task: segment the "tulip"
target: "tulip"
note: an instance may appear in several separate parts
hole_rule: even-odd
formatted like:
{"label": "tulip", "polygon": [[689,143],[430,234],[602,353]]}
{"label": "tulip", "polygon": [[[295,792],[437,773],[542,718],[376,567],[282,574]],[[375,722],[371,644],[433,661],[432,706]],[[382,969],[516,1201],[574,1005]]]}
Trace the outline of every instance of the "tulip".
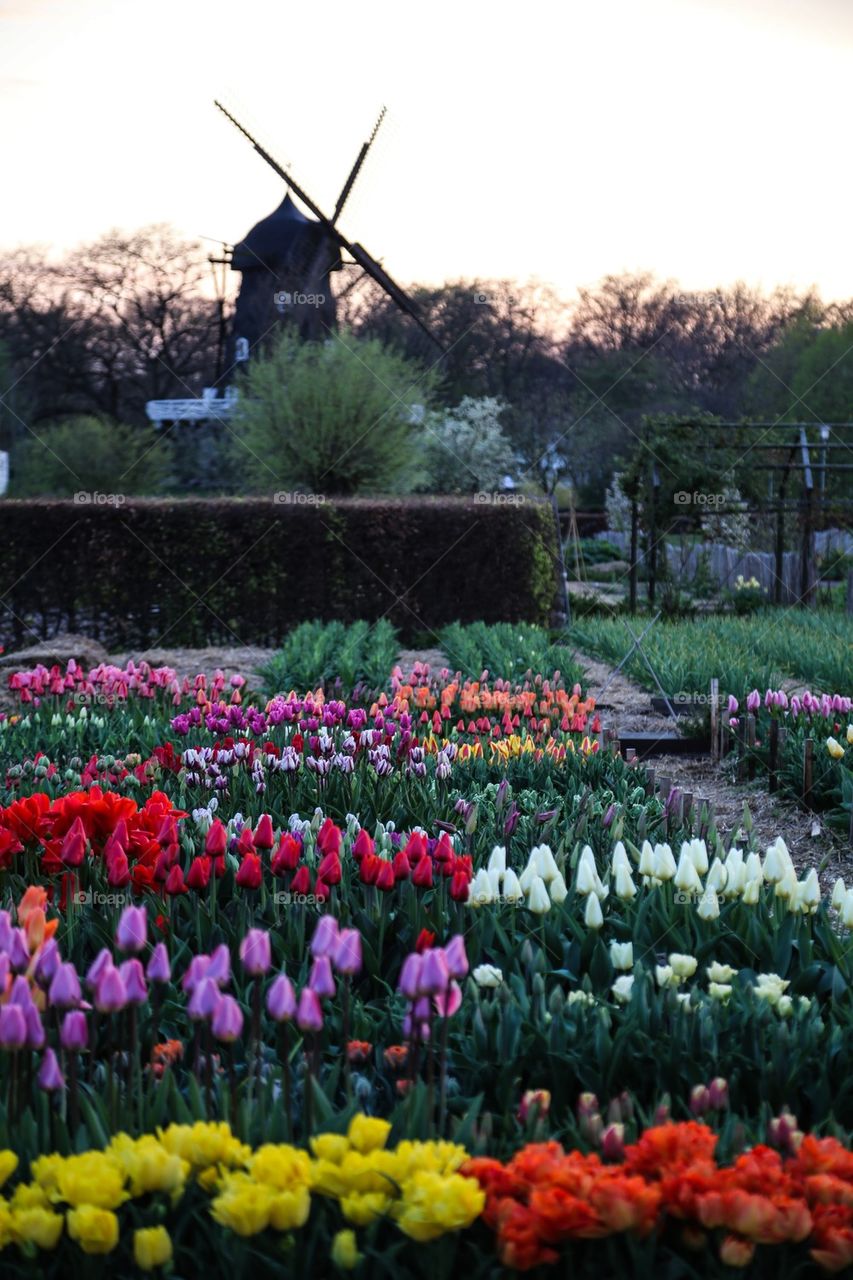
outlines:
{"label": "tulip", "polygon": [[612,993],[617,1002],[626,1004],[630,1001],[635,978],[633,974],[629,975],[623,975],[616,979],[611,988]]}
{"label": "tulip", "polygon": [[599,899],[596,894],[590,894],[587,899],[584,917],[585,924],[588,929],[597,930],[603,927],[604,923],[604,919]]}
{"label": "tulip", "polygon": [[127,1003],[131,1005],[142,1005],[149,999],[142,965],[140,959],[134,958],[126,961],[119,968],[119,973],[125,986],[127,997]]}
{"label": "tulip", "polygon": [[125,985],[119,970],[111,964],[103,970],[95,988],[94,997],[94,1003],[97,1010],[102,1013],[114,1013],[119,1012],[125,1008],[128,1002],[128,995]]}
{"label": "tulip", "polygon": [[272,821],[270,815],[263,813],[260,818],[254,832],[254,845],[261,850],[267,850],[272,849],[274,842],[274,833]]}
{"label": "tulip", "polygon": [[621,1160],[624,1155],[624,1125],[620,1123],[615,1123],[607,1126],[603,1131],[601,1137],[601,1148],[603,1157],[608,1160]]}
{"label": "tulip", "polygon": [[689,1106],[692,1114],[698,1117],[704,1115],[709,1109],[711,1105],[711,1099],[709,1091],[707,1087],[701,1084],[693,1087],[690,1094]]}
{"label": "tulip", "polygon": [[655,869],[654,874],[656,878],[662,881],[668,881],[674,878],[677,873],[676,863],[671,849],[668,844],[657,844],[654,851],[655,861]]}
{"label": "tulip", "polygon": [[23,1008],[17,1004],[8,1003],[0,1008],[0,1048],[16,1051],[24,1047],[27,1040],[27,1021]]}
{"label": "tulip", "polygon": [[[518,904],[524,900],[524,891],[516,874],[512,869],[508,869],[503,876],[502,896],[504,900],[512,904]],[[552,899],[556,902],[558,898],[554,898],[554,886],[557,882],[552,882],[551,889]],[[557,892],[559,897],[559,886]],[[563,880],[563,888],[565,884]]]}
{"label": "tulip", "polygon": [[837,910],[841,909],[844,902],[847,890],[843,878],[838,877],[834,883],[831,899],[831,906]]}
{"label": "tulip", "polygon": [[319,918],[315,927],[310,946],[311,955],[315,959],[324,956],[332,957],[337,947],[339,940],[339,932],[337,920],[332,915],[324,915]]}
{"label": "tulip", "polygon": [[641,849],[640,858],[638,866],[638,870],[641,875],[647,877],[653,877],[657,874],[655,870],[656,862],[654,852],[651,845],[648,840],[644,840]]}
{"label": "tulip", "polygon": [[85,1049],[88,1043],[88,1029],[85,1014],[78,1010],[66,1012],[60,1031],[60,1041],[63,1048],[69,1051],[75,1052]]}
{"label": "tulip", "polygon": [[[42,986],[49,985],[61,962],[59,948],[54,938],[49,938],[43,943],[37,958],[34,973],[35,978]],[[5,985],[5,975],[0,972],[0,989]],[[0,964],[2,964],[2,957],[0,957]]]}
{"label": "tulip", "polygon": [[107,948],[102,948],[91,965],[87,972],[85,980],[88,987],[92,989],[97,985],[103,972],[113,964],[112,956]]}
{"label": "tulip", "polygon": [[208,887],[213,869],[213,860],[205,856],[196,856],[192,861],[186,876],[186,887],[198,892],[203,891]]}
{"label": "tulip", "polygon": [[215,818],[207,834],[205,844],[205,853],[210,857],[216,857],[226,854],[228,837],[226,828],[219,818]]}
{"label": "tulip", "polygon": [[576,879],[576,888],[579,894],[586,895],[597,891],[598,875],[593,853],[588,845],[583,848],[578,864]]}
{"label": "tulip", "polygon": [[506,851],[505,847],[495,845],[490,856],[487,868],[489,872],[496,871],[502,874],[506,871]]}
{"label": "tulip", "polygon": [[610,958],[612,964],[615,969],[625,971],[630,970],[633,966],[634,961],[633,956],[633,945],[630,941],[626,943],[611,942],[609,950]]}
{"label": "tulip", "polygon": [[534,875],[529,888],[526,907],[535,915],[543,915],[551,910],[551,901],[544,881],[539,875]]}
{"label": "tulip", "polygon": [[[375,884],[377,889],[383,892],[389,892],[395,887],[396,881],[393,863],[381,858],[377,858],[378,865],[376,871]],[[430,865],[430,874],[431,872],[430,859],[426,858],[421,860]]]}
{"label": "tulip", "polygon": [[271,870],[275,876],[281,876],[287,871],[295,871],[302,853],[302,843],[289,833],[285,833],[281,837],[278,848],[271,861]]}
{"label": "tulip", "polygon": [[145,947],[147,940],[147,913],[144,907],[127,906],[121,914],[116,931],[115,942],[117,949],[123,952],[137,953]]}
{"label": "tulip", "polygon": [[254,853],[246,853],[238,869],[235,879],[236,884],[245,889],[253,891],[260,889],[262,881],[262,865],[259,856]]}
{"label": "tulip", "polygon": [[329,956],[323,955],[317,957],[313,963],[309,981],[310,986],[320,998],[330,998],[334,997],[336,989]]}
{"label": "tulip", "polygon": [[472,977],[477,986],[484,989],[494,989],[500,986],[503,980],[503,975],[501,970],[493,965],[483,964],[474,969],[472,973]]}
{"label": "tulip", "polygon": [[845,754],[845,750],[835,737],[829,736],[826,741],[826,748],[831,758],[835,760],[839,760],[843,758]]}
{"label": "tulip", "polygon": [[454,1015],[461,1006],[462,1000],[461,990],[456,980],[451,980],[446,990],[434,996],[433,1001],[437,1014],[445,1019]]}
{"label": "tulip", "polygon": [[728,1084],[726,1079],[722,1077],[715,1077],[708,1087],[709,1100],[711,1108],[718,1110],[727,1109],[729,1101]]}
{"label": "tulip", "polygon": [[719,900],[716,891],[712,888],[706,888],[702,894],[699,901],[697,912],[700,918],[706,921],[717,919],[720,915]]}
{"label": "tulip", "polygon": [[551,1097],[550,1091],[543,1089],[532,1089],[526,1091],[522,1097],[518,1111],[518,1118],[521,1124],[526,1124],[531,1115],[538,1120],[547,1118],[550,1109]]}
{"label": "tulip", "polygon": [[29,968],[30,960],[30,955],[26,932],[21,928],[12,929],[11,939],[8,951],[9,962],[12,970],[22,972]]}
{"label": "tulip", "polygon": [[761,705],[761,696],[757,690],[753,690],[748,695],[746,700],[747,710],[753,714],[757,712]]}
{"label": "tulip", "polygon": [[616,871],[615,882],[615,891],[616,895],[620,900],[627,901],[633,899],[637,892],[630,870],[627,866],[620,865]]}
{"label": "tulip", "polygon": [[469,970],[469,963],[463,936],[458,934],[452,937],[444,950],[444,954],[448,969],[451,978],[461,980],[466,976]]}
{"label": "tulip", "polygon": [[272,983],[267,994],[266,1004],[269,1015],[275,1022],[285,1022],[291,1020],[296,1014],[296,1002],[292,984],[286,975],[282,973],[277,976]]}
{"label": "tulip", "polygon": [[221,987],[227,985],[231,978],[230,953],[227,944],[221,943],[214,950],[210,956],[205,976],[209,977]]}
{"label": "tulip", "polygon": [[357,975],[361,971],[362,963],[362,955],[361,936],[358,930],[354,928],[346,928],[340,932],[333,959],[334,966],[340,974],[347,976]]}
{"label": "tulip", "polygon": [[293,896],[299,897],[310,893],[311,885],[310,875],[308,867],[303,864],[296,872],[291,883],[290,889]]}
{"label": "tulip", "polygon": [[682,851],[674,880],[675,886],[684,893],[702,892],[702,884],[689,852],[689,847],[684,847]]}
{"label": "tulip", "polygon": [[562,905],[568,896],[568,890],[563,875],[559,873],[548,883],[548,889],[552,902],[556,905]]}
{"label": "tulip", "polygon": [[296,1016],[297,1025],[302,1032],[319,1032],[323,1026],[323,1017],[321,1005],[318,995],[310,986],[305,986],[300,994]]}
{"label": "tulip", "polygon": [[180,865],[176,863],[171,868],[164,882],[164,892],[170,896],[177,896],[189,892],[185,882],[183,871]]}
{"label": "tulip", "polygon": [[108,885],[112,888],[122,888],[129,884],[131,879],[131,873],[127,856],[123,851],[118,851],[107,862],[108,871],[107,876]]}
{"label": "tulip", "polygon": [[246,972],[253,976],[260,976],[268,973],[271,966],[271,950],[269,934],[266,930],[251,928],[241,941],[239,951],[241,963]]}
{"label": "tulip", "polygon": [[65,866],[73,868],[79,867],[83,862],[85,857],[87,844],[86,832],[80,817],[78,816],[69,828],[64,838],[59,857]]}
{"label": "tulip", "polygon": [[192,1021],[204,1021],[211,1016],[221,998],[220,989],[212,978],[204,977],[194,988],[187,1006],[187,1013]]}
{"label": "tulip", "polygon": [[149,960],[146,972],[148,980],[152,982],[163,983],[169,982],[171,978],[171,970],[168,952],[164,943],[160,942],[156,944]]}
{"label": "tulip", "polygon": [[[412,874],[412,883],[420,888],[430,888],[433,884],[433,870],[432,859],[427,855],[419,858]],[[411,855],[409,852],[408,856],[411,862]],[[411,837],[409,842],[411,845]]]}
{"label": "tulip", "polygon": [[53,1092],[62,1089],[65,1083],[55,1052],[52,1048],[47,1048],[44,1054],[37,1078],[39,1086],[46,1092]]}
{"label": "tulip", "polygon": [[445,990],[450,980],[450,974],[443,948],[431,948],[424,955],[419,975],[418,986],[419,995],[436,995]]}
{"label": "tulip", "polygon": [[213,1035],[218,1041],[231,1044],[241,1036],[244,1022],[243,1014],[238,1003],[235,998],[227,994],[219,996],[217,1003],[212,1013],[211,1028]]}
{"label": "tulip", "polygon": [[78,975],[75,967],[71,962],[59,964],[49,987],[48,998],[52,1006],[59,1009],[65,1009],[75,1007],[79,1004],[82,996]]}

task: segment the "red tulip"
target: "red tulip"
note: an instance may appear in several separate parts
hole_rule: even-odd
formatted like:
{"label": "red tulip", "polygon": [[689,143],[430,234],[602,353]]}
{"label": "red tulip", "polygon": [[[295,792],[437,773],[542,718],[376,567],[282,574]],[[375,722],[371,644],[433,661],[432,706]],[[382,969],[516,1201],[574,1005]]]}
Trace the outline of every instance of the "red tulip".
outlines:
{"label": "red tulip", "polygon": [[359,868],[359,876],[362,882],[368,884],[375,883],[383,860],[376,855],[370,852],[362,858]]}
{"label": "red tulip", "polygon": [[68,867],[78,867],[83,863],[85,856],[87,843],[85,830],[79,815],[68,830],[64,838],[60,854],[61,861]]}
{"label": "red tulip", "polygon": [[449,891],[451,898],[455,901],[463,902],[467,900],[470,879],[464,871],[455,871],[452,877]]}
{"label": "red tulip", "polygon": [[342,874],[342,870],[340,861],[337,851],[331,850],[322,858],[317,871],[318,878],[323,880],[328,885],[335,885],[341,882]]}
{"label": "red tulip", "polygon": [[420,832],[414,832],[410,834],[405,850],[410,863],[413,865],[421,860],[422,857],[427,854],[427,843],[425,838]]}
{"label": "red tulip", "polygon": [[211,859],[199,856],[192,859],[186,879],[187,886],[193,890],[200,891],[206,889],[209,884],[213,867]]}
{"label": "red tulip", "polygon": [[365,828],[361,828],[352,846],[352,855],[357,861],[361,861],[366,855],[373,855],[375,848],[375,843]]}
{"label": "red tulip", "polygon": [[267,850],[272,849],[274,842],[274,832],[271,817],[267,814],[262,814],[254,831],[254,842],[256,847],[263,850]]}
{"label": "red tulip", "polygon": [[262,864],[257,854],[247,853],[243,859],[236,875],[236,882],[240,887],[252,890],[256,890],[260,888],[262,881]]}
{"label": "red tulip", "polygon": [[421,929],[415,944],[415,950],[418,954],[422,954],[426,950],[433,946],[435,939],[435,933],[425,929]]}
{"label": "red tulip", "polygon": [[399,850],[396,854],[393,860],[393,869],[395,880],[403,880],[408,879],[411,873],[411,866],[405,850]]}
{"label": "red tulip", "polygon": [[125,853],[119,850],[112,857],[108,864],[107,880],[110,888],[118,888],[126,886],[130,881],[131,875],[127,857]]}
{"label": "red tulip", "polygon": [[205,853],[212,857],[224,856],[227,846],[227,831],[221,820],[216,818],[208,831],[205,843]]}
{"label": "red tulip", "polygon": [[377,859],[379,865],[375,880],[375,884],[378,889],[383,892],[387,892],[393,889],[396,883],[393,864],[385,859]]}
{"label": "red tulip", "polygon": [[434,860],[438,862],[448,862],[454,860],[455,854],[452,843],[447,832],[442,832],[437,842],[433,855]]}
{"label": "red tulip", "polygon": [[309,870],[306,865],[302,865],[296,872],[291,883],[290,889],[293,895],[306,895],[310,893],[311,889],[311,883]]}
{"label": "red tulip", "polygon": [[255,848],[253,835],[250,827],[247,825],[242,828],[237,844],[236,851],[241,857],[254,852]]}
{"label": "red tulip", "polygon": [[332,852],[339,854],[342,841],[342,833],[330,818],[326,818],[322,824],[317,834],[316,844],[321,853],[326,854]]}
{"label": "red tulip", "polygon": [[164,890],[168,895],[173,896],[183,894],[188,892],[184,879],[183,871],[179,864],[175,864],[169,872],[164,885]]}
{"label": "red tulip", "polygon": [[323,881],[318,874],[315,884],[314,891],[314,896],[319,902],[323,902],[327,901],[330,895],[330,886]]}
{"label": "red tulip", "polygon": [[281,876],[287,871],[292,871],[296,869],[302,852],[302,844],[289,833],[282,835],[278,848],[271,861],[271,868],[274,875]]}
{"label": "red tulip", "polygon": [[418,861],[412,875],[412,883],[421,888],[431,887],[433,883],[433,872],[432,859],[428,856],[423,856]]}

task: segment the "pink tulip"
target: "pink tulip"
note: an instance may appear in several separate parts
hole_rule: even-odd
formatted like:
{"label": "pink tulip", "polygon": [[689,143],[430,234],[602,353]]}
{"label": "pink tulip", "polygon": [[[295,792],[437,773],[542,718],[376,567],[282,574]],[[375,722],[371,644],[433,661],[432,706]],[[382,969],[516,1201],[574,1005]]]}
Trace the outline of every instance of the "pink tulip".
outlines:
{"label": "pink tulip", "polygon": [[71,1051],[79,1051],[85,1049],[88,1043],[88,1029],[85,1014],[80,1011],[69,1011],[64,1017],[60,1032],[60,1041],[64,1049]]}
{"label": "pink tulip", "polygon": [[398,982],[398,990],[410,1000],[415,999],[420,992],[419,981],[423,956],[413,952],[406,957],[403,964]]}
{"label": "pink tulip", "polygon": [[56,1008],[61,1009],[76,1007],[79,1003],[82,997],[79,980],[75,966],[71,963],[60,963],[51,982],[48,993],[50,1004]]}
{"label": "pink tulip", "polygon": [[231,1043],[241,1036],[243,1028],[243,1014],[237,1001],[231,995],[220,995],[212,1016],[211,1026],[214,1037],[218,1040],[225,1043]]}
{"label": "pink tulip", "polygon": [[299,1029],[304,1032],[319,1032],[323,1026],[323,1016],[320,1001],[317,993],[309,986],[305,986],[300,995],[297,1010],[296,1019]]}
{"label": "pink tulip", "polygon": [[53,1092],[63,1088],[65,1082],[55,1053],[52,1048],[48,1048],[44,1054],[37,1078],[39,1086],[47,1092]]}
{"label": "pink tulip", "polygon": [[262,929],[252,928],[247,933],[240,943],[240,960],[246,972],[254,977],[267,974],[271,966],[271,946],[268,932]]}
{"label": "pink tulip", "polygon": [[167,983],[171,980],[171,968],[167,949],[164,943],[160,942],[155,945],[147,966],[147,977],[150,982]]}
{"label": "pink tulip", "polygon": [[461,980],[469,973],[469,963],[463,937],[457,934],[453,937],[444,949],[445,958],[451,978]]}
{"label": "pink tulip", "polygon": [[211,1016],[221,998],[221,994],[218,986],[212,978],[204,977],[193,990],[187,1006],[187,1013],[192,1021],[203,1021]]}
{"label": "pink tulip", "polygon": [[128,994],[122,977],[118,969],[112,965],[103,969],[95,989],[94,1000],[96,1009],[102,1013],[114,1013],[119,1012],[125,1008],[128,1002]]}
{"label": "pink tulip", "polygon": [[285,1022],[291,1020],[295,1015],[297,1010],[295,996],[291,982],[285,974],[280,974],[273,981],[267,994],[266,1004],[269,1015],[275,1022]]}
{"label": "pink tulip", "polygon": [[321,956],[331,956],[337,947],[338,939],[338,924],[334,917],[329,915],[324,915],[319,918],[313,934],[310,946],[311,954],[315,959]]}
{"label": "pink tulip", "polygon": [[341,930],[334,954],[333,963],[338,972],[344,975],[351,976],[357,975],[360,971],[362,966],[362,956],[361,937],[359,931],[353,927]]}
{"label": "pink tulip", "polygon": [[334,997],[336,990],[330,959],[327,955],[321,955],[314,960],[309,980],[309,985],[321,999]]}
{"label": "pink tulip", "polygon": [[115,940],[117,949],[123,952],[137,953],[145,947],[147,940],[147,913],[144,907],[127,906],[123,911],[117,926]]}
{"label": "pink tulip", "polygon": [[16,1051],[24,1047],[27,1039],[27,1024],[24,1011],[19,1005],[10,1003],[0,1007],[0,1048]]}
{"label": "pink tulip", "polygon": [[142,963],[138,958],[132,958],[122,963],[119,967],[119,972],[126,989],[128,1005],[143,1005],[148,999],[148,993]]}

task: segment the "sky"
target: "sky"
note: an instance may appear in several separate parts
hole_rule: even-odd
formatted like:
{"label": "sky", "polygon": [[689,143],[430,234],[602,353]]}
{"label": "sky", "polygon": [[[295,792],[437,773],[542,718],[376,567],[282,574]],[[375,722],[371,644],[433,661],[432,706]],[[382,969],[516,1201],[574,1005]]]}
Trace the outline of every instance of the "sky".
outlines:
{"label": "sky", "polygon": [[389,114],[340,224],[403,282],[504,278],[549,285],[565,298],[608,273],[647,270],[697,291],[743,280],[759,288],[816,286],[826,301],[853,296],[853,261],[849,233],[853,170],[849,162],[849,80],[853,42],[853,0],[467,0],[435,0],[416,6],[381,0],[293,4],[259,0],[0,0],[0,136],[4,197],[0,202],[0,249],[38,243],[59,254],[110,229],[166,222],[191,239],[237,241],[281,200],[283,184],[212,105],[216,96],[246,122],[321,207],[331,210],[347,172],[383,103]]}

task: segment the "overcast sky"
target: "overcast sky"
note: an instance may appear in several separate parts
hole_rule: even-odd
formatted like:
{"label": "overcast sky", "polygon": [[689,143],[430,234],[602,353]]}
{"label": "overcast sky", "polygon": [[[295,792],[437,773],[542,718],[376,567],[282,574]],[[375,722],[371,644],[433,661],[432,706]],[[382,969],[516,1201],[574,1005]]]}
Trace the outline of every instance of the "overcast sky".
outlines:
{"label": "overcast sky", "polygon": [[610,272],[648,269],[698,290],[728,283],[816,285],[826,300],[853,295],[853,254],[849,234],[853,181],[849,152],[853,1],[845,0],[435,0],[430,3],[243,0],[0,0],[0,131],[3,179],[0,206],[0,249],[34,241],[61,250],[108,230],[168,221],[188,236],[236,241],[280,201],[283,185],[211,104],[219,96],[258,130],[267,146],[324,208],[331,209],[351,162],[384,102],[390,113],[341,225],[403,282],[496,277],[544,281],[564,296]]}

